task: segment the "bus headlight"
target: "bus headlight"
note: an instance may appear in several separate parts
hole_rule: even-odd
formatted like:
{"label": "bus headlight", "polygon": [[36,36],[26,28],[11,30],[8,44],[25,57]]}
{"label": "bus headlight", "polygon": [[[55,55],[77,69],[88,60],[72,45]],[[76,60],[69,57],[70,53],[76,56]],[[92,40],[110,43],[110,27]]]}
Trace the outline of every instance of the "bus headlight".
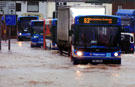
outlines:
{"label": "bus headlight", "polygon": [[19,36],[23,35],[21,34],[23,33],[19,33]]}
{"label": "bus headlight", "polygon": [[118,56],[118,52],[116,52],[115,51],[114,56]]}
{"label": "bus headlight", "polygon": [[38,38],[38,36],[34,36],[34,38]]}
{"label": "bus headlight", "polygon": [[79,51],[77,51],[77,56],[83,56],[83,52]]}

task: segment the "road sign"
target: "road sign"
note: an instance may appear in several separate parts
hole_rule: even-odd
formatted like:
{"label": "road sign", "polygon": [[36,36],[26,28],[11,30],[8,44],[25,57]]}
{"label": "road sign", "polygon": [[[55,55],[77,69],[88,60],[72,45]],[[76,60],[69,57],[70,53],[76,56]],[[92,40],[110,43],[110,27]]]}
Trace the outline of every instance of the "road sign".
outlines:
{"label": "road sign", "polygon": [[[0,21],[0,49],[1,51],[1,35],[2,33],[1,34],[2,29],[1,24],[2,26],[2,21]],[[0,20],[1,20],[2,16],[1,14],[0,16]]]}
{"label": "road sign", "polygon": [[6,26],[16,26],[16,20],[17,22],[16,18],[17,19],[16,17],[18,16],[14,15],[5,15],[5,18]]}

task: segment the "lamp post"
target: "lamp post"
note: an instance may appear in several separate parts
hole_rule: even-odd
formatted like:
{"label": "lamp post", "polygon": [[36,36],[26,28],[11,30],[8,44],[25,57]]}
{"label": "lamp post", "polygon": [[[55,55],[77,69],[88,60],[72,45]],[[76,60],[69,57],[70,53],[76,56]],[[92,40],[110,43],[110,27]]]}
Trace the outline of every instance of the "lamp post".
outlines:
{"label": "lamp post", "polygon": [[[11,39],[10,41],[11,37],[11,33],[12,25],[10,29],[8,26],[8,37],[9,35],[8,40],[8,50],[12,49],[11,48]],[[13,15],[13,10],[11,10],[11,15]]]}
{"label": "lamp post", "polygon": [[[0,17],[0,51],[1,49],[1,39],[2,29],[1,25],[2,27],[2,20],[1,22],[2,17]],[[4,16],[4,10],[1,9],[0,11],[1,11]]]}

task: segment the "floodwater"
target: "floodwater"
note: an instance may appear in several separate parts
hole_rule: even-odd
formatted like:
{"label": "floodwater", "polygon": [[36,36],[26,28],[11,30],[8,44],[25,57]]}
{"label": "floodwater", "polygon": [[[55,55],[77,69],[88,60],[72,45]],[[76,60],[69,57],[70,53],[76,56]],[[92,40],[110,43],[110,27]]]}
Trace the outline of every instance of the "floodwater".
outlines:
{"label": "floodwater", "polygon": [[11,40],[11,49],[12,50],[8,51],[8,43],[3,41],[2,42],[2,49],[0,52],[0,87],[135,87],[135,54],[123,54],[122,57],[122,64],[120,65],[89,65],[91,64],[85,65],[73,65],[69,57],[65,56],[61,56],[57,51],[47,50],[42,49],[44,48],[32,48],[30,47],[30,43],[29,41],[23,42],[18,42],[15,40]]}

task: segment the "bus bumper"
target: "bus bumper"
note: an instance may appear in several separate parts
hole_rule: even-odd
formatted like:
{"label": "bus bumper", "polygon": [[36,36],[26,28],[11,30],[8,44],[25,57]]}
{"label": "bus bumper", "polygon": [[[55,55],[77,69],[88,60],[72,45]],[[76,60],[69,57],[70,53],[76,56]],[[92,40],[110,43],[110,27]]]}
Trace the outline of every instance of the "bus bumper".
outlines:
{"label": "bus bumper", "polygon": [[18,41],[25,40],[30,40],[31,36],[18,36]]}
{"label": "bus bumper", "polygon": [[43,43],[37,42],[31,42],[31,47],[39,47],[43,46]]}
{"label": "bus bumper", "polygon": [[93,58],[89,57],[91,58],[87,57],[83,57],[79,58],[75,57],[72,57],[73,63],[74,65],[79,64],[89,64],[87,63],[96,64],[121,64],[121,58]]}

